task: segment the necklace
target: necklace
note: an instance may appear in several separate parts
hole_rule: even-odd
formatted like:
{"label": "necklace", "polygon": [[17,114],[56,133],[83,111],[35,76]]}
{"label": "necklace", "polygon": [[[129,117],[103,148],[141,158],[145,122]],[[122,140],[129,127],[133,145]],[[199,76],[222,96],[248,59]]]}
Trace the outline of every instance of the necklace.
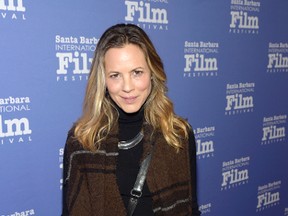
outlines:
{"label": "necklace", "polygon": [[144,136],[143,132],[141,130],[135,137],[129,140],[125,141],[119,141],[118,144],[118,148],[124,150],[130,149],[137,145],[139,143],[140,143]]}

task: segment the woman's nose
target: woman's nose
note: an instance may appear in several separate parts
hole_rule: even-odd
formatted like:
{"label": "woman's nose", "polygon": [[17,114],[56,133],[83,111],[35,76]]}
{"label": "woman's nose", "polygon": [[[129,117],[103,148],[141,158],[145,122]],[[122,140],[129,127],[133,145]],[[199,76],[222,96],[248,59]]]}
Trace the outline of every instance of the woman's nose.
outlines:
{"label": "woman's nose", "polygon": [[133,86],[133,81],[131,77],[124,77],[123,82],[123,91],[126,92],[130,92],[132,91],[134,87],[133,88],[134,84]]}

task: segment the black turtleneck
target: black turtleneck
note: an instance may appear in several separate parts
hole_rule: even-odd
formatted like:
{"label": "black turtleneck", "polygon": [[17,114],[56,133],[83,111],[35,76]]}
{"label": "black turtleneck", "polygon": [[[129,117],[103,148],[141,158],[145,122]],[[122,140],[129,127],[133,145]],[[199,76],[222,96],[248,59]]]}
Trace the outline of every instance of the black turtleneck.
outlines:
{"label": "black turtleneck", "polygon": [[[143,141],[138,144],[131,149],[123,150],[119,149],[119,153],[116,172],[117,181],[123,201],[127,210],[127,208],[130,196],[130,192],[133,187],[140,167],[139,162],[143,152]],[[135,137],[141,130],[144,117],[144,110],[143,108],[137,112],[132,114],[126,113],[121,109],[117,107],[119,114],[119,140],[124,141],[129,140]],[[152,206],[152,200],[150,192],[145,182],[142,193],[143,194],[138,203],[134,213],[135,216],[142,215],[148,216],[153,215]]]}

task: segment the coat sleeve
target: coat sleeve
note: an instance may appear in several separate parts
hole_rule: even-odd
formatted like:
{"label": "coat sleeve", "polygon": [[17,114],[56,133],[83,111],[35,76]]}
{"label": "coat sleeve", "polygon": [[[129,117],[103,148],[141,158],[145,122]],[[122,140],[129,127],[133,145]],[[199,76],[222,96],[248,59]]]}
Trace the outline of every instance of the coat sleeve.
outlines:
{"label": "coat sleeve", "polygon": [[191,178],[192,198],[192,215],[195,216],[201,215],[201,213],[199,210],[198,202],[197,197],[197,174],[196,155],[196,148],[195,137],[192,129],[189,134],[189,147],[190,165]]}
{"label": "coat sleeve", "polygon": [[78,150],[79,145],[77,141],[75,141],[74,136],[74,126],[73,128],[69,130],[66,141],[64,149],[63,166],[63,176],[62,197],[62,216],[68,216],[69,214],[69,212],[67,200],[67,196],[69,181],[67,180],[69,167],[70,161],[70,157],[72,153]]}

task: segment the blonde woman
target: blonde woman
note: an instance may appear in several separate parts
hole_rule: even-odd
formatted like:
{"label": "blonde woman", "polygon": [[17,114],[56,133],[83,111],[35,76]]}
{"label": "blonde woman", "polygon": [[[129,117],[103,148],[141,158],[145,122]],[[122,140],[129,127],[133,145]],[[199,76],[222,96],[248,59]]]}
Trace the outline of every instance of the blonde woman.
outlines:
{"label": "blonde woman", "polygon": [[196,159],[195,140],[190,126],[186,121],[174,113],[173,104],[166,95],[166,77],[161,60],[147,34],[138,26],[131,24],[118,24],[107,29],[101,37],[97,45],[87,86],[82,115],[69,132],[65,147],[64,162],[63,215],[87,216],[98,215],[114,216],[139,215],[178,215],[199,215],[196,193]]}

